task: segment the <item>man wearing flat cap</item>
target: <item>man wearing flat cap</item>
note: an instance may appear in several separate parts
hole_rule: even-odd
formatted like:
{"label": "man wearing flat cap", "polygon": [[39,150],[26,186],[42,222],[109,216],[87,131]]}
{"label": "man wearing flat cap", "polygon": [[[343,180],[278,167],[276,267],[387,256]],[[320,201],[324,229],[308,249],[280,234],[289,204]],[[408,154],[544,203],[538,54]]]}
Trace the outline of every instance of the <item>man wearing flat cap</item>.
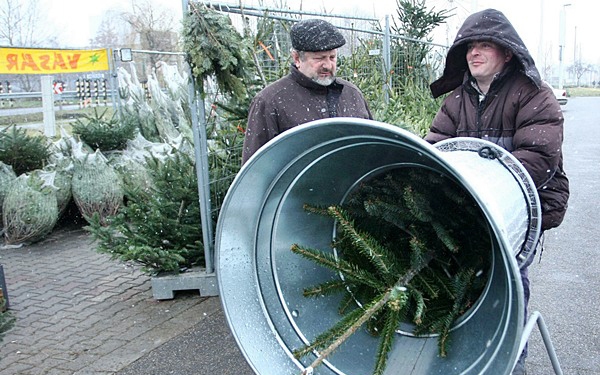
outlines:
{"label": "man wearing flat cap", "polygon": [[325,21],[318,19],[308,19],[297,22],[292,28],[290,35],[293,48],[291,54],[293,61],[288,75],[269,85],[256,95],[250,106],[248,120],[243,149],[242,163],[246,162],[260,147],[281,133],[295,126],[315,120],[333,117],[353,117],[371,119],[372,117],[367,103],[359,89],[353,84],[336,76],[337,60],[337,49],[345,44],[345,39],[336,27]]}

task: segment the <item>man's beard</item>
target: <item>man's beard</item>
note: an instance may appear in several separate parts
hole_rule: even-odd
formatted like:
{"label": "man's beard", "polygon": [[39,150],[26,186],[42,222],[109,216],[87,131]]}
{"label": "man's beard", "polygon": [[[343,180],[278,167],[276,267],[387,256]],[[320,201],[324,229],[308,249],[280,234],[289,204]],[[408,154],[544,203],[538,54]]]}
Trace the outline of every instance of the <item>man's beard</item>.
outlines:
{"label": "man's beard", "polygon": [[324,86],[328,86],[332,84],[335,80],[335,76],[333,73],[330,77],[322,78],[317,75],[317,76],[312,78],[313,81],[318,84]]}

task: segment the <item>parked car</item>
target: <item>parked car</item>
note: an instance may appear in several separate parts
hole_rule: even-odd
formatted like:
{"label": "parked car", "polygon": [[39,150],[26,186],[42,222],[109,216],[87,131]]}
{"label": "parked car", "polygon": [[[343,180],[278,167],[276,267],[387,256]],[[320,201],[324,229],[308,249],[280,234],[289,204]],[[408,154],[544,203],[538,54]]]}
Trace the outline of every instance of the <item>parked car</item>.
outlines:
{"label": "parked car", "polygon": [[555,88],[547,82],[545,82],[553,91],[556,98],[560,105],[566,105],[568,101],[568,95],[566,90],[564,89],[557,89]]}

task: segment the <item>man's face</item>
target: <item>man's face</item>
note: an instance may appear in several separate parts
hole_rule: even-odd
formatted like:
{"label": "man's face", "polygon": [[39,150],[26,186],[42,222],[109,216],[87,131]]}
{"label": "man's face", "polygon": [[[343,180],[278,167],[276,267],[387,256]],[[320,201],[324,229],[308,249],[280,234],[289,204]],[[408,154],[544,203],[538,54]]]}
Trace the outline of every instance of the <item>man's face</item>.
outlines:
{"label": "man's face", "polygon": [[300,52],[294,51],[292,55],[294,60],[294,63],[299,71],[320,85],[327,86],[331,84],[335,79],[335,75],[337,67],[337,49],[333,50],[316,52]]}
{"label": "man's face", "polygon": [[487,82],[491,82],[495,74],[501,72],[505,65],[512,57],[512,53],[492,42],[488,41],[476,41],[468,44],[466,58],[471,75],[479,81]]}

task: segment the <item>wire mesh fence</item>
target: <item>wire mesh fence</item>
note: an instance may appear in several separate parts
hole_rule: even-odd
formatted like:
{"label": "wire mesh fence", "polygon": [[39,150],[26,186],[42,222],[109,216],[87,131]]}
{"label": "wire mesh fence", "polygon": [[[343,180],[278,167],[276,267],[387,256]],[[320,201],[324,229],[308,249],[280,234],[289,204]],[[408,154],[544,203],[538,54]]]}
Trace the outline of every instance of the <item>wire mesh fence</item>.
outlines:
{"label": "wire mesh fence", "polygon": [[[321,18],[335,25],[345,37],[347,43],[339,49],[339,61],[338,76],[349,80],[361,88],[370,103],[389,101],[389,92],[402,93],[402,83],[408,79],[419,80],[421,85],[428,85],[438,73],[447,47],[429,42],[415,39],[401,35],[401,31],[388,16],[383,23],[374,18],[260,7],[248,7],[221,4],[213,2],[204,2],[204,4],[228,15],[234,26],[247,37],[254,39],[257,73],[265,86],[288,73],[291,62],[290,52],[291,48],[290,30],[294,23],[305,18]],[[218,90],[213,90],[214,86],[209,84],[206,91],[208,137],[219,135],[214,141],[226,149],[218,147],[209,151],[209,159],[213,161],[226,155],[227,163],[234,163],[239,161],[246,118],[243,116],[231,117],[231,113],[224,116],[218,105]],[[229,164],[230,168],[219,171],[211,171],[211,185],[219,191],[231,183],[238,169]],[[212,204],[215,218],[224,195],[220,194]],[[228,129],[224,134],[222,129]]]}
{"label": "wire mesh fence", "polygon": [[[252,54],[256,86],[250,94],[287,74],[291,63],[291,49],[290,30],[294,23],[304,18],[321,18],[337,26],[348,42],[338,51],[339,60],[338,75],[356,84],[363,92],[372,109],[376,120],[387,122],[384,116],[378,117],[377,113],[383,113],[392,97],[402,95],[407,81],[424,86],[428,85],[438,73],[445,50],[444,46],[406,37],[390,18],[386,16],[383,26],[379,19],[279,9],[227,5],[205,2],[204,4],[228,16],[234,26],[246,39],[250,39],[254,50]],[[212,226],[207,232],[212,233],[227,191],[241,166],[241,156],[249,102],[235,102],[221,91],[216,81],[210,77],[205,80],[199,103],[203,110],[199,123],[206,138],[206,149],[200,151],[205,157],[208,181],[201,182],[209,185],[209,197],[200,197],[201,200],[208,200],[211,222],[202,224]],[[189,72],[182,55],[166,55],[168,62],[158,63],[150,51],[135,51],[141,87],[148,87],[148,81],[156,80],[163,87],[168,86],[169,77],[159,73],[161,64],[175,67],[186,80]],[[147,101],[155,100],[151,91],[145,93]]]}

